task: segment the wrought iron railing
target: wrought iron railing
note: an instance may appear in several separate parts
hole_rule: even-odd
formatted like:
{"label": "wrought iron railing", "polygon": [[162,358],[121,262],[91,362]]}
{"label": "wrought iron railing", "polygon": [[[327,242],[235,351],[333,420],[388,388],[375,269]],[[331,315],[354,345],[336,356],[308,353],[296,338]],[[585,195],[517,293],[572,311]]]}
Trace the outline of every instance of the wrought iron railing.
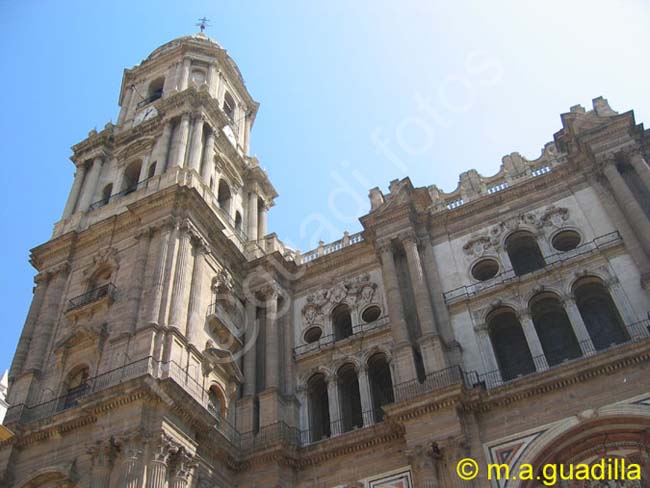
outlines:
{"label": "wrought iron railing", "polygon": [[389,316],[383,316],[372,322],[353,325],[351,335],[344,338],[337,339],[336,335],[330,334],[321,337],[316,341],[310,343],[299,345],[294,348],[294,356],[298,357],[311,352],[328,348],[337,341],[342,340],[359,335],[360,334],[368,333],[388,325],[389,321]]}
{"label": "wrought iron railing", "polygon": [[[481,386],[487,389],[492,389],[534,374],[541,373],[564,365],[568,363],[574,363],[588,357],[611,351],[625,345],[650,338],[650,318],[626,325],[626,337],[622,340],[614,340],[606,347],[596,348],[591,340],[586,340],[578,343],[579,351],[565,347],[548,350],[542,355],[519,359],[520,368],[515,372],[498,370],[477,374],[475,385]],[[522,363],[529,363],[528,367]]]}
{"label": "wrought iron railing", "polygon": [[[617,244],[622,241],[619,231],[615,231],[610,233],[600,236],[569,251],[552,253],[544,256],[545,265],[543,269],[558,265],[593,252],[607,248]],[[444,301],[449,304],[456,301],[470,298],[486,291],[508,283],[520,280],[524,275],[519,276],[515,273],[514,269],[510,268],[485,281],[474,283],[470,285],[465,285],[443,293]]]}
{"label": "wrought iron railing", "polygon": [[96,302],[102,299],[107,298],[114,299],[116,287],[110,283],[95,288],[81,295],[75,297],[69,300],[67,311],[69,311],[80,308],[91,303]]}
{"label": "wrought iron railing", "polygon": [[395,385],[394,389],[395,401],[400,402],[422,395],[454,385],[462,385],[470,387],[475,383],[476,374],[473,372],[466,372],[458,366],[453,366],[442,370],[427,374],[423,381],[418,380],[414,380]]}
{"label": "wrought iron railing", "polygon": [[117,193],[114,193],[109,196],[102,199],[93,203],[89,207],[89,211],[97,209],[102,207],[108,204],[134,192],[149,185],[149,182],[155,177],[150,177],[140,181]]}
{"label": "wrought iron railing", "polygon": [[153,102],[161,98],[163,93],[163,90],[159,90],[142,100],[137,103],[137,107],[140,108]]}

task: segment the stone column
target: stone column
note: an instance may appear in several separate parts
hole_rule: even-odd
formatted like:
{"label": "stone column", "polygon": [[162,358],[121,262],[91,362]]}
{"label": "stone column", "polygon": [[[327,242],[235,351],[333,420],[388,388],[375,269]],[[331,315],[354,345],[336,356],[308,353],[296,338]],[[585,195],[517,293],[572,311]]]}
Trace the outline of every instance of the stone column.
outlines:
{"label": "stone column", "polygon": [[206,136],[205,145],[203,155],[203,161],[201,169],[201,177],[203,182],[207,185],[209,185],[212,174],[214,149],[215,139],[215,130],[209,130]]}
{"label": "stone column", "polygon": [[167,472],[170,456],[174,453],[176,448],[168,438],[163,433],[152,447],[152,452],[147,471],[147,488],[165,488],[167,480]]}
{"label": "stone column", "polygon": [[443,295],[442,286],[437,266],[433,252],[433,244],[428,236],[421,240],[422,257],[426,279],[432,300],[434,317],[439,332],[447,343],[452,343],[455,339],[450,325],[450,321]]}
{"label": "stone column", "polygon": [[244,353],[244,396],[251,396],[255,395],[256,377],[256,342],[258,334],[257,319],[257,309],[254,297],[249,297],[246,302],[246,315],[245,348],[249,348]]}
{"label": "stone column", "polygon": [[173,128],[173,124],[171,121],[167,121],[164,126],[162,134],[158,139],[153,149],[150,160],[157,163],[156,164],[154,176],[157,176],[161,174],[165,171],[168,155]]}
{"label": "stone column", "polygon": [[198,346],[199,334],[205,320],[205,310],[201,310],[201,288],[203,281],[203,273],[206,266],[206,255],[210,252],[207,243],[202,240],[197,240],[194,250],[194,262],[191,281],[191,287],[188,310],[187,340]]}
{"label": "stone column", "polygon": [[382,278],[387,301],[392,336],[394,343],[394,357],[396,372],[398,376],[399,384],[416,379],[416,373],[412,347],[409,338],[407,326],[404,316],[402,300],[397,277],[392,246],[389,240],[377,242],[382,268]]}
{"label": "stone column", "polygon": [[297,388],[295,395],[299,404],[299,427],[301,432],[308,432],[310,427],[309,424],[309,404],[308,399],[307,390],[305,386],[301,386]]}
{"label": "stone column", "polygon": [[258,237],[258,240],[262,240],[267,234],[267,218],[268,208],[266,204],[263,204],[261,209],[259,209]]}
{"label": "stone column", "polygon": [[191,59],[186,57],[183,60],[181,71],[181,76],[179,84],[179,91],[182,91],[188,88],[191,62]]}
{"label": "stone column", "polygon": [[184,449],[183,448],[173,457],[172,462],[169,488],[186,488],[189,484],[195,465],[193,461],[193,456]]}
{"label": "stone column", "polygon": [[368,372],[366,364],[362,364],[358,371],[358,379],[364,426],[375,424],[375,413],[373,409],[373,406],[371,390]]}
{"label": "stone column", "polygon": [[196,114],[194,117],[191,140],[188,164],[188,168],[197,172],[200,173],[201,158],[202,154],[204,120],[202,114]]}
{"label": "stone column", "polygon": [[126,92],[122,101],[120,113],[118,117],[117,125],[122,126],[124,122],[128,112],[132,97],[133,92],[133,88],[129,87]]}
{"label": "stone column", "polygon": [[650,257],[650,232],[647,231],[650,227],[650,222],[629,188],[618,171],[614,160],[605,162],[603,168],[603,172],[611,186],[615,199],[633,230],[643,249],[646,256]]}
{"label": "stone column", "polygon": [[406,254],[412,288],[414,293],[416,308],[422,335],[420,342],[424,364],[427,373],[443,370],[447,367],[444,349],[439,333],[431,305],[429,292],[423,271],[419,253],[417,247],[417,241],[414,233],[409,232],[401,237]]}
{"label": "stone column", "polygon": [[325,378],[327,384],[329,412],[331,431],[331,436],[334,437],[342,433],[342,428],[340,420],[340,414],[338,392],[337,373],[332,373]]}
{"label": "stone column", "polygon": [[218,76],[217,67],[215,63],[209,65],[207,80],[208,86],[208,92],[213,98],[217,97],[218,80]]}
{"label": "stone column", "polygon": [[629,161],[632,166],[639,177],[648,191],[650,192],[650,167],[647,162],[641,154],[642,153],[633,153],[630,157]]}
{"label": "stone column", "polygon": [[190,117],[189,112],[182,115],[177,131],[177,135],[174,148],[169,163],[171,167],[177,166],[182,168],[185,164],[185,157],[187,146],[189,133]]}
{"label": "stone column", "polygon": [[412,288],[414,292],[417,312],[421,328],[422,336],[433,335],[438,335],[438,332],[430,302],[417,246],[415,234],[408,233],[402,237],[402,241],[406,254]]}
{"label": "stone column", "polygon": [[54,329],[58,319],[58,314],[61,304],[69,270],[68,264],[65,263],[50,271],[52,277],[50,280],[34,331],[35,333],[31,343],[25,369],[30,370],[41,370],[46,356],[49,343]]}
{"label": "stone column", "polygon": [[250,240],[257,240],[258,228],[258,198],[257,193],[251,191],[249,194],[248,213],[248,236]]}
{"label": "stone column", "polygon": [[482,378],[485,381],[488,388],[496,387],[503,383],[499,367],[489,335],[489,331],[486,324],[482,324],[474,327],[480,352],[486,371]]}
{"label": "stone column", "polygon": [[539,372],[548,370],[549,368],[543,349],[530,314],[527,312],[519,314],[519,318],[529,349],[531,353],[536,370]]}
{"label": "stone column", "polygon": [[9,378],[12,379],[21,373],[30,348],[31,341],[33,340],[34,331],[36,322],[41,310],[48,285],[48,274],[40,273],[34,277],[35,286],[33,297],[29,310],[16,350],[9,373]]}
{"label": "stone column", "polygon": [[160,314],[165,283],[165,270],[168,257],[168,252],[171,235],[174,229],[174,223],[171,221],[163,225],[160,229],[158,243],[158,250],[155,261],[152,278],[151,294],[146,315],[146,320],[151,324],[158,324],[160,319]]}
{"label": "stone column", "polygon": [[383,242],[378,243],[382,268],[382,277],[384,285],[391,324],[392,335],[396,345],[400,345],[404,343],[409,343],[408,331],[404,316],[403,306],[398,283],[392,246],[390,242]]}
{"label": "stone column", "polygon": [[187,319],[187,305],[189,300],[190,278],[190,271],[192,267],[192,254],[191,231],[188,222],[184,222],[179,230],[179,241],[170,306],[169,319],[169,325],[176,327],[183,333],[185,333],[184,327]]}
{"label": "stone column", "polygon": [[109,488],[112,469],[117,453],[113,444],[109,441],[103,441],[89,449],[88,452],[91,456],[92,461],[91,474],[91,486],[94,488]]}
{"label": "stone column", "polygon": [[273,284],[264,290],[266,311],[265,315],[266,321],[265,325],[266,337],[266,349],[265,354],[266,358],[265,373],[265,380],[266,388],[279,388],[279,337],[277,325],[277,312],[278,292],[277,285]]}
{"label": "stone column", "polygon": [[121,450],[122,460],[119,473],[120,482],[118,486],[126,488],[141,488],[143,465],[143,448],[141,442],[135,439],[125,441],[121,446]]}
{"label": "stone column", "polygon": [[128,292],[128,305],[129,313],[128,320],[132,323],[131,332],[137,329],[140,305],[144,287],[144,282],[145,272],[152,232],[152,228],[145,228],[136,235],[137,245],[135,262],[130,273],[130,286]]}
{"label": "stone column", "polygon": [[588,331],[577,306],[574,298],[570,296],[566,296],[563,300],[564,307],[575,335],[579,343],[581,351],[584,356],[588,356],[594,354],[596,351]]}
{"label": "stone column", "polygon": [[86,168],[84,164],[78,166],[74,176],[73,184],[67,201],[64,210],[63,215],[63,219],[69,218],[74,212],[81,190],[84,180],[86,172]]}
{"label": "stone column", "polygon": [[100,176],[103,160],[101,157],[96,157],[93,161],[90,169],[84,183],[82,194],[81,194],[77,208],[78,211],[87,211],[90,205],[92,204],[97,184]]}

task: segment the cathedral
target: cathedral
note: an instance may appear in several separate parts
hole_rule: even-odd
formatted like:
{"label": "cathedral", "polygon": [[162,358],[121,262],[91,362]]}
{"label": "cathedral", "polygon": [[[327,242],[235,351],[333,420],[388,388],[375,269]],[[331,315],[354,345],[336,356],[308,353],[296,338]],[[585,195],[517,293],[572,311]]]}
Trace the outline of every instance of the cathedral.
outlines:
{"label": "cathedral", "polygon": [[[391,181],[387,191],[369,189],[368,213],[359,217],[363,230],[301,254],[267,229],[267,215],[279,194],[257,159],[249,155],[250,135],[259,105],[248,91],[238,68],[224,48],[201,32],[167,42],[122,76],[119,118],[72,147],[75,173],[67,202],[49,240],[30,251],[35,272],[33,297],[8,375],[6,435],[0,439],[0,486],[22,488],[380,488],[650,486],[650,136],[631,111],[617,112],[600,96],[588,109],[577,104],[561,116],[561,126],[534,161],[509,153],[496,174],[484,177],[474,170],[463,172],[456,190],[446,193],[434,185],[416,188],[408,178]],[[592,465],[605,459],[637,464],[643,480],[593,481],[558,480],[550,486],[539,471],[546,463]],[[506,466],[514,476],[488,479],[489,464]],[[458,462],[473,459],[478,474],[470,480]],[[514,475],[525,464],[538,470],[532,480]]]}

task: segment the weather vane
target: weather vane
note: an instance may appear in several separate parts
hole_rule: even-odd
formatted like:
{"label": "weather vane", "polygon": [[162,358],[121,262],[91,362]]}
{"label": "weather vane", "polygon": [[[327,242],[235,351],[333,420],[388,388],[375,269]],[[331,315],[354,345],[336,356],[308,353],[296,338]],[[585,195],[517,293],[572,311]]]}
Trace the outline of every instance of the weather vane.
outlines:
{"label": "weather vane", "polygon": [[198,19],[200,21],[195,25],[201,28],[200,29],[201,33],[203,33],[206,27],[209,26],[209,19],[208,19],[205,17]]}

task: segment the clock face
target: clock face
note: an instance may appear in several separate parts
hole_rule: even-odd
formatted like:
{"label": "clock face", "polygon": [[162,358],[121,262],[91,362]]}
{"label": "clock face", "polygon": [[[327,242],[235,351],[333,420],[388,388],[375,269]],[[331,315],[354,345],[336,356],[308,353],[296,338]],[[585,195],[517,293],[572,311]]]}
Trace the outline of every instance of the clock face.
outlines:
{"label": "clock face", "polygon": [[133,126],[137,125],[142,122],[150,119],[156,116],[158,113],[155,107],[151,106],[146,108],[137,114],[136,115],[133,120]]}

